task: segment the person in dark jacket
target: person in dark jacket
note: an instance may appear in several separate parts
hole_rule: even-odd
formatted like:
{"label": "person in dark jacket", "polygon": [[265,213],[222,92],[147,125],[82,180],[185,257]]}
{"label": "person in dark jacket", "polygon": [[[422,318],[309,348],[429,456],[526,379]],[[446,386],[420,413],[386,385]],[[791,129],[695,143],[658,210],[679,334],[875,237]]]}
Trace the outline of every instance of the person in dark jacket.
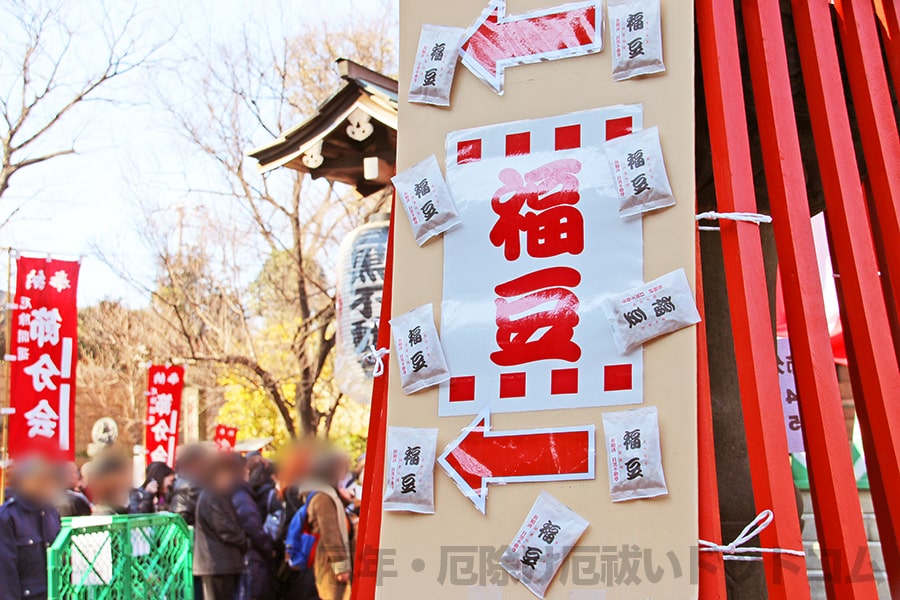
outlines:
{"label": "person in dark jacket", "polygon": [[169,511],[181,516],[189,526],[194,527],[197,502],[202,490],[200,483],[203,479],[210,453],[208,449],[198,444],[183,447],[176,461],[175,469],[176,475],[168,507]]}
{"label": "person in dark jacket", "polygon": [[269,461],[250,465],[248,460],[249,474],[248,482],[255,501],[264,520],[269,513],[269,508],[273,503],[272,501],[277,494],[275,478],[275,466]]}
{"label": "person in dark jacket", "polygon": [[129,500],[129,514],[147,514],[167,510],[167,500],[175,478],[175,473],[167,464],[160,462],[150,462],[146,470],[146,479],[143,485],[130,493]]}
{"label": "person in dark jacket", "polygon": [[[241,578],[240,587],[240,600],[268,600],[273,595],[270,566],[275,556],[273,541],[265,531],[263,527],[264,518],[257,505],[250,486],[249,482],[241,482],[232,499],[240,522],[250,542],[250,547],[247,557],[247,567]],[[249,473],[245,467],[245,479],[249,479]],[[263,464],[259,463],[257,468]]]}
{"label": "person in dark jacket", "polygon": [[37,459],[32,459],[15,464],[11,472],[11,480],[14,497],[8,500],[0,509],[0,600],[45,599],[47,595],[47,550],[60,532],[60,517],[53,504],[62,487],[56,469],[48,463]]}
{"label": "person in dark jacket", "polygon": [[89,516],[92,512],[91,504],[81,489],[81,471],[75,462],[66,462],[59,466],[60,477],[65,488],[56,500],[55,505],[61,517]]}
{"label": "person in dark jacket", "polygon": [[231,498],[241,479],[241,466],[233,455],[220,455],[211,460],[206,485],[198,500],[195,518],[193,568],[194,574],[202,578],[204,600],[234,600],[239,588],[239,578],[245,567],[245,555],[250,548],[250,542],[240,522]]}

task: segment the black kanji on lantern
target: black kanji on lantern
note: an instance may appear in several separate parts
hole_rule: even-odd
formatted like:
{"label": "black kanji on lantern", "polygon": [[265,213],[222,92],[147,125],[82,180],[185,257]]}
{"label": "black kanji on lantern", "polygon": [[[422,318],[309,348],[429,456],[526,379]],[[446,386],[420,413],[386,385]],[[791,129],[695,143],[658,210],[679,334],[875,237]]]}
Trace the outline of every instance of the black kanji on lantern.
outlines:
{"label": "black kanji on lantern", "polygon": [[428,367],[424,355],[422,351],[419,351],[411,356],[411,360],[414,372],[417,372]]}
{"label": "black kanji on lantern", "polygon": [[643,477],[642,469],[642,465],[638,456],[630,459],[625,463],[627,474],[627,478],[629,481],[637,478],[638,477]]}
{"label": "black kanji on lantern", "polygon": [[539,548],[529,546],[526,549],[520,562],[525,566],[535,569],[539,560],[541,559],[543,551]]}
{"label": "black kanji on lantern", "polygon": [[401,481],[401,494],[416,493],[416,481],[415,474],[412,473],[402,476]]}

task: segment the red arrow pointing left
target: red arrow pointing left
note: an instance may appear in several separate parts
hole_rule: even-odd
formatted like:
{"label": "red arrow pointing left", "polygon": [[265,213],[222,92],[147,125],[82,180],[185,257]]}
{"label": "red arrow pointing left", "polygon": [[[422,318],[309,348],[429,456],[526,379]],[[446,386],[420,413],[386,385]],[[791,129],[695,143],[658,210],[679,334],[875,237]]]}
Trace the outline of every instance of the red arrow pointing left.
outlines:
{"label": "red arrow pointing left", "polygon": [[469,30],[460,54],[464,65],[498,93],[503,93],[504,69],[508,66],[554,60],[598,52],[602,50],[602,40],[598,19],[602,17],[600,0],[589,0],[513,16],[506,16],[506,0],[492,0],[479,18]]}
{"label": "red arrow pointing left", "polygon": [[486,407],[464,431],[459,437],[448,445],[437,461],[462,491],[483,514],[486,509],[487,487],[489,483],[513,483],[595,479],[595,427],[591,425],[565,428],[544,428],[520,431],[492,432],[490,428],[490,412]]}

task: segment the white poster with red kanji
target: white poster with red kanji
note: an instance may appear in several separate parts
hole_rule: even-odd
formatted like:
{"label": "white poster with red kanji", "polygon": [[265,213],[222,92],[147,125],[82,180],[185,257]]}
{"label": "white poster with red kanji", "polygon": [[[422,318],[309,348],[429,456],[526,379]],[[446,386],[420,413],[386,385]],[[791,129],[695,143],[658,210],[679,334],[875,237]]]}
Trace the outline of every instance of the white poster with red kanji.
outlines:
{"label": "white poster with red kanji", "polygon": [[229,452],[233,451],[236,444],[236,438],[239,428],[221,424],[217,424],[215,429],[214,438],[214,442],[217,448],[223,452]]}
{"label": "white poster with red kanji", "polygon": [[64,460],[74,460],[74,415],[78,328],[76,296],[80,264],[76,261],[65,261],[46,258],[18,257],[16,261],[16,291],[13,304],[9,307],[11,319],[9,353],[6,358],[10,363],[10,396],[12,413],[9,418],[9,452],[12,459],[33,454]]}
{"label": "white poster with red kanji", "polygon": [[495,413],[642,403],[642,350],[623,356],[618,351],[599,302],[605,294],[618,292],[643,283],[642,219],[622,219],[618,213],[618,200],[602,145],[608,140],[642,128],[642,105],[620,105],[542,119],[507,123],[450,133],[447,138],[447,179],[463,224],[444,235],[444,270],[441,338],[453,378],[440,389],[439,416],[477,414],[488,402]]}
{"label": "white poster with red kanji", "polygon": [[184,373],[184,366],[151,365],[148,370],[148,379],[145,443],[147,453],[146,462],[162,462],[174,468],[176,451],[178,440]]}

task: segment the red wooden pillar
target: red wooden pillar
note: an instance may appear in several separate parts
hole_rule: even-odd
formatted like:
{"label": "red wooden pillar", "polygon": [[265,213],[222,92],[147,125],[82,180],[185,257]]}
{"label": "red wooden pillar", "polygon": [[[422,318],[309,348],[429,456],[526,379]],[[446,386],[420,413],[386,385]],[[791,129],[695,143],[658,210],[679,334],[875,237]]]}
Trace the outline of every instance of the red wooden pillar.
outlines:
{"label": "red wooden pillar", "polygon": [[900,405],[896,400],[900,394],[900,379],[887,309],[879,278],[874,244],[856,161],[834,36],[829,4],[822,0],[794,0],[794,18],[817,155],[825,193],[826,211],[836,270],[840,276],[845,335],[853,336],[855,400],[861,424],[865,431],[864,442],[879,530],[887,570],[893,593],[900,597],[900,555],[897,550],[897,541],[900,537],[900,504],[884,496],[886,490],[900,489]]}
{"label": "red wooden pillar", "polygon": [[[702,318],[697,326],[698,378],[698,489],[699,511],[699,538],[717,544],[721,544],[721,529],[711,395],[706,330],[705,302],[703,293],[702,274],[700,255],[700,241],[698,234],[696,246],[697,263],[696,268],[696,295],[698,310]],[[699,582],[700,598],[707,600],[727,600],[723,554],[708,552],[699,552]]]}
{"label": "red wooden pillar", "polygon": [[[366,600],[375,598],[376,588],[379,582],[380,556],[380,537],[382,517],[382,492],[384,477],[387,411],[390,357],[384,357],[384,373],[374,380],[366,452],[366,465],[356,544],[356,554],[351,591],[351,600]],[[393,198],[386,257],[384,281],[377,348],[389,348],[391,344],[390,320],[391,316],[393,277],[393,256],[396,198]]]}
{"label": "red wooden pillar", "polygon": [[[784,426],[761,243],[757,226],[751,223],[723,221],[720,225],[740,387],[755,501],[758,509],[771,509],[775,516],[774,523],[759,536],[763,546],[801,550],[802,543]],[[756,212],[756,208],[733,4],[719,0],[696,0],[696,10],[718,204],[720,211]],[[767,554],[764,559],[769,597],[774,600],[798,600],[811,597],[804,558],[785,554]]]}
{"label": "red wooden pillar", "polygon": [[874,0],[875,9],[881,28],[883,42],[895,90],[900,90],[900,9],[895,0]]}
{"label": "red wooden pillar", "polygon": [[[744,18],[750,67],[780,269],[801,413],[824,577],[829,599],[873,598],[878,594],[875,579],[858,576],[873,574],[857,490],[827,323],[808,206],[806,184],[795,116],[779,0],[744,0]],[[815,51],[807,46],[803,51]]]}
{"label": "red wooden pillar", "polygon": [[[847,74],[853,98],[875,211],[872,226],[880,233],[879,237],[885,247],[886,286],[890,289],[888,307],[896,318],[900,313],[900,308],[891,301],[900,301],[900,138],[887,79],[872,0],[835,0],[834,4],[838,15]],[[891,49],[895,52],[900,49],[896,41]],[[900,344],[900,339],[895,339],[895,344]],[[896,11],[893,3],[889,8]]]}

